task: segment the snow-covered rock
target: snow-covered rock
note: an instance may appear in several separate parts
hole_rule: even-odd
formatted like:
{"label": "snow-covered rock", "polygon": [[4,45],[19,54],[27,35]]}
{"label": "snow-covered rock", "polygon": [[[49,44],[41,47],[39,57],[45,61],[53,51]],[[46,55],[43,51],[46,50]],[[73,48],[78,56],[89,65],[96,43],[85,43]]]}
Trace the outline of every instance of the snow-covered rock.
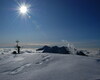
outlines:
{"label": "snow-covered rock", "polygon": [[72,51],[72,48],[63,46],[61,47],[55,46],[49,47],[51,46],[45,46],[36,50],[38,51],[43,50],[43,53],[53,53],[66,54],[73,54],[75,50],[74,48]]}

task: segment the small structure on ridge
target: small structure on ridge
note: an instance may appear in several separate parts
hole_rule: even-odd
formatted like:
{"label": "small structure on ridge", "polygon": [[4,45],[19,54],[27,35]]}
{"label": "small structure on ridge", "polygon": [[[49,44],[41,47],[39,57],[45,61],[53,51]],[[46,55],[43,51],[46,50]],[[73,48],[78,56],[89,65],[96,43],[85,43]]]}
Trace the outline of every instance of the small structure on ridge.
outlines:
{"label": "small structure on ridge", "polygon": [[16,43],[17,53],[20,54],[20,48],[21,48],[18,43],[20,42],[18,40],[16,41],[17,45]]}

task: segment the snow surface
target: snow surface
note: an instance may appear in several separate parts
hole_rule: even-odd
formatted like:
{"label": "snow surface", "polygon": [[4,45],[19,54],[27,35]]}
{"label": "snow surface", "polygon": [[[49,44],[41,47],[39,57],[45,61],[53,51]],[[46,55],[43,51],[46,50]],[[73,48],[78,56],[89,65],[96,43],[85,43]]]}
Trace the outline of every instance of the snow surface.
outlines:
{"label": "snow surface", "polygon": [[100,80],[100,58],[98,57],[88,57],[75,55],[69,54],[59,54],[41,53],[36,53],[35,50],[31,49],[24,49],[22,52],[24,53],[22,54],[15,55],[10,53],[14,50],[12,49],[0,49],[0,80]]}

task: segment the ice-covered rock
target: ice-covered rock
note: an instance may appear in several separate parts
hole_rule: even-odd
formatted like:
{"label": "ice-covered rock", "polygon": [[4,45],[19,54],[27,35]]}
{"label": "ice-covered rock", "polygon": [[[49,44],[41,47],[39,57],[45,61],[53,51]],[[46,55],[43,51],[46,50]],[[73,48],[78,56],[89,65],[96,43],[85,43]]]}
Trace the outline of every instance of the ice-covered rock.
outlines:
{"label": "ice-covered rock", "polygon": [[[55,46],[51,47],[47,46],[45,46],[42,48],[37,49],[37,51],[42,50],[43,50],[43,53],[53,53],[66,54],[70,54],[74,52],[72,51],[71,48],[63,46],[61,47]],[[74,48],[74,50],[75,50],[75,49]]]}

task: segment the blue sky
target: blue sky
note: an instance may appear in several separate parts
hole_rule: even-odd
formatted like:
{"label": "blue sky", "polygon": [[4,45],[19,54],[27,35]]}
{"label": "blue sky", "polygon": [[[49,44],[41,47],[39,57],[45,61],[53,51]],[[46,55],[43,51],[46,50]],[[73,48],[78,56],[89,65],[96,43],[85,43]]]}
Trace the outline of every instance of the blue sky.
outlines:
{"label": "blue sky", "polygon": [[[63,40],[73,43],[76,46],[82,48],[80,47],[89,48],[89,47],[96,48],[100,48],[100,7],[100,0],[0,0],[0,41],[1,47],[5,44],[15,43],[16,40],[20,40],[22,44],[23,43],[55,43],[57,42],[62,43],[62,39]],[[30,8],[30,13],[26,16],[19,15],[18,11],[16,10],[18,7],[17,1],[18,2],[21,4],[23,2],[32,6]]]}

